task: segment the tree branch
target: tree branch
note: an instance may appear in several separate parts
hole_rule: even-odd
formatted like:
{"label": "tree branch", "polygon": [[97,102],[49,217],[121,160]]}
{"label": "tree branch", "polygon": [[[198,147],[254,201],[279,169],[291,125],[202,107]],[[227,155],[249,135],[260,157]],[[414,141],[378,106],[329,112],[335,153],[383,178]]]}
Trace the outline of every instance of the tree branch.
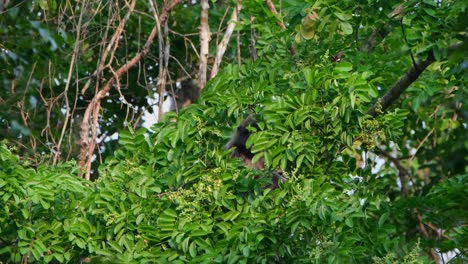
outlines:
{"label": "tree branch", "polygon": [[[427,67],[435,61],[433,51],[430,51],[426,59],[420,60],[416,63],[403,75],[399,79],[385,94],[382,98],[370,108],[367,113],[368,114],[374,117],[382,113],[386,109],[414,82]],[[462,47],[465,43],[461,43],[450,46],[446,49],[448,53],[452,52]]]}

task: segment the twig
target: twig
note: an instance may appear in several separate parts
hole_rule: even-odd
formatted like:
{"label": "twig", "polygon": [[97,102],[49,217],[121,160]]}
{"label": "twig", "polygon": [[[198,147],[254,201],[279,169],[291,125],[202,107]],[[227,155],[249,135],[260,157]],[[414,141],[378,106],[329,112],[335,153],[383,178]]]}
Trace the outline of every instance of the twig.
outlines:
{"label": "twig", "polygon": [[224,12],[219,24],[218,27],[216,34],[216,42],[215,42],[218,47],[219,44],[219,38],[221,30],[227,15],[229,13],[230,7],[227,7]]}
{"label": "twig", "polygon": [[[241,64],[241,50],[240,45],[241,47],[240,38],[240,33],[238,29],[236,33],[237,40],[236,38],[237,42],[236,40],[237,46],[236,44],[237,50],[237,60],[239,67]],[[237,16],[236,23],[240,22],[239,21],[239,18]],[[238,0],[238,5],[239,5],[241,0]],[[239,12],[239,10],[236,11]]]}
{"label": "twig", "polygon": [[[417,210],[415,210],[416,216],[418,223],[419,228],[425,237],[430,238],[429,232],[427,230],[422,220],[422,216],[419,214]],[[429,255],[430,259],[435,260],[437,264],[439,262],[437,261],[439,258],[437,253],[433,248],[429,248]]]}
{"label": "twig", "polygon": [[411,155],[409,162],[411,162],[414,158],[419,150],[422,146],[428,139],[433,132],[435,131],[433,127],[424,138],[419,144],[417,148],[416,149],[416,150],[413,155]]}
{"label": "twig", "polygon": [[395,165],[399,172],[398,175],[400,179],[402,196],[404,197],[408,196],[407,184],[407,180],[409,175],[409,173],[401,164],[399,159],[394,157],[389,153],[381,149],[378,150]]}
{"label": "twig", "polygon": [[167,70],[169,54],[169,47],[168,34],[167,19],[161,28],[155,6],[152,1],[150,1],[153,11],[153,15],[159,32],[158,36],[159,50],[159,79],[158,83],[159,89],[158,88],[159,93],[158,100],[158,115],[157,119],[158,121],[162,118],[163,110],[164,97],[167,75]]}
{"label": "twig", "polygon": [[[79,52],[81,41],[81,33],[82,21],[84,12],[80,12],[77,28],[76,37],[74,48],[71,59],[70,64],[69,70],[65,87],[64,91],[59,95],[57,99],[64,95],[65,101],[65,107],[66,111],[61,133],[56,147],[56,152],[53,158],[53,163],[55,166],[59,160],[61,152],[61,146],[63,139],[65,135],[69,120],[71,119],[70,108],[68,97],[68,92],[72,77],[72,75],[75,64],[76,57],[77,57]],[[83,1],[81,8],[83,10],[86,1]]]}
{"label": "twig", "polygon": [[[406,34],[403,22],[403,19],[400,19],[400,23],[403,37],[405,41],[405,42],[409,47],[409,44]],[[412,52],[410,48],[409,50],[410,56],[414,67],[415,66],[417,67],[413,52]]]}
{"label": "twig", "polygon": [[29,263],[29,259],[31,255],[32,251],[32,248],[34,244],[35,239],[34,241],[34,239],[30,241],[28,249],[27,255],[22,257],[21,260],[21,264],[25,264]]}
{"label": "twig", "polygon": [[[93,74],[99,81],[99,78],[105,68],[104,64],[105,64],[110,51],[114,54],[117,48],[119,43],[119,39],[128,20],[133,12],[136,2],[137,1],[133,0],[130,5],[126,3],[129,9],[125,16],[120,22],[117,28],[107,46],[104,50],[99,60],[98,66]],[[91,78],[85,85],[81,92],[83,95],[89,86]],[[111,60],[107,62],[107,65],[110,65],[114,56],[111,56]],[[110,28],[109,23],[106,28]],[[107,35],[107,31],[106,33],[105,35]],[[103,40],[104,42],[104,37]]]}
{"label": "twig", "polygon": [[164,62],[159,67],[163,69],[160,73],[160,82],[159,97],[158,120],[160,120],[164,111],[163,107],[165,90],[166,83],[168,74],[167,75],[168,67],[168,62],[169,58],[170,46],[168,35],[168,30],[167,21],[166,21],[163,26],[163,34],[158,34],[161,36],[162,44],[160,51],[161,53],[160,58],[162,58],[162,62]]}
{"label": "twig", "polygon": [[185,42],[189,42],[192,49],[196,56],[199,58],[200,56],[196,47],[192,40],[186,36],[190,36],[195,34],[198,35],[198,33],[182,34],[175,31],[169,29],[169,33],[170,32],[175,35],[179,36],[183,38]]}

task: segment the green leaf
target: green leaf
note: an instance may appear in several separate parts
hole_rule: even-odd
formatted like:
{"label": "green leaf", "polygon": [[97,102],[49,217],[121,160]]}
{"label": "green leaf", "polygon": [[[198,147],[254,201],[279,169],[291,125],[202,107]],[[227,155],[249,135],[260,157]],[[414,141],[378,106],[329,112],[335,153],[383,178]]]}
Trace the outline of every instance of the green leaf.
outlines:
{"label": "green leaf", "polygon": [[191,257],[195,257],[197,256],[197,252],[196,245],[194,242],[192,242],[189,247],[189,253]]}
{"label": "green leaf", "polygon": [[381,227],[382,227],[385,222],[388,218],[390,213],[389,212],[385,212],[387,213],[382,214],[379,219],[378,222],[378,226]]}
{"label": "green leaf", "polygon": [[340,25],[341,31],[342,29],[343,34],[347,35],[351,35],[353,33],[353,29],[351,24],[346,22],[341,22]]}
{"label": "green leaf", "polygon": [[182,243],[182,249],[185,254],[187,252],[189,247],[190,237],[186,237]]}
{"label": "green leaf", "polygon": [[243,252],[243,256],[247,258],[250,256],[250,250],[249,246],[245,246],[242,251]]}
{"label": "green leaf", "polygon": [[205,236],[214,232],[210,231],[211,230],[205,230],[199,229],[194,231],[193,231],[190,233],[191,237],[196,237]]}
{"label": "green leaf", "polygon": [[304,68],[303,71],[304,77],[308,85],[310,86],[314,84],[314,74],[312,70],[310,69],[312,68]]}
{"label": "green leaf", "polygon": [[215,225],[220,228],[226,235],[228,234],[231,227],[230,224],[229,224],[225,222],[220,222]]}
{"label": "green leaf", "polygon": [[339,19],[343,21],[346,21],[352,19],[352,16],[349,14],[342,13],[338,12],[334,12],[334,15]]}
{"label": "green leaf", "polygon": [[341,62],[337,64],[334,68],[335,71],[340,72],[348,72],[352,70],[353,66],[351,63],[347,62]]}
{"label": "green leaf", "polygon": [[135,222],[137,226],[138,225],[144,220],[145,217],[145,214],[142,214],[138,215],[138,216]]}
{"label": "green leaf", "polygon": [[124,252],[123,251],[122,247],[116,242],[114,241],[107,241],[107,245],[108,244],[115,250],[120,253]]}

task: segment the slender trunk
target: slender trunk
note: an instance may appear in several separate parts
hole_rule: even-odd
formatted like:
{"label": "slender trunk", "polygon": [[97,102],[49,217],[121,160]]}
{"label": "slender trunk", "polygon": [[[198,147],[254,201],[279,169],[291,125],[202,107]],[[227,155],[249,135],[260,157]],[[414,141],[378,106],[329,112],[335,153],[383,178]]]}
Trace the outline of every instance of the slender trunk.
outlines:
{"label": "slender trunk", "polygon": [[207,79],[207,68],[208,62],[207,64],[209,53],[209,46],[210,34],[208,20],[208,13],[209,5],[208,0],[201,0],[200,5],[201,3],[201,11],[200,34],[200,63],[199,74],[200,88],[202,89],[205,87]]}
{"label": "slender trunk", "polygon": [[233,11],[225,33],[223,38],[220,44],[218,45],[215,59],[211,73],[211,78],[213,78],[217,73],[219,69],[219,66],[221,62],[227,47],[230,38],[234,30],[238,18],[238,14],[240,11],[242,7],[241,1],[239,1],[236,7]]}

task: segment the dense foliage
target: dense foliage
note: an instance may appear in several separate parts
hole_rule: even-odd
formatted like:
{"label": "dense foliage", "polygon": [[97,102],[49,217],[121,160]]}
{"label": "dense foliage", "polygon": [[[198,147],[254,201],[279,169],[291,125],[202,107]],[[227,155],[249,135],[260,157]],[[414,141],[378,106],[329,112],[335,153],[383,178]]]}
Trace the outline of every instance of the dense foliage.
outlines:
{"label": "dense foliage", "polygon": [[[238,27],[243,55],[247,53],[251,27],[255,28],[257,60],[251,60],[245,55],[241,63],[225,63],[217,76],[208,82],[200,100],[177,113],[169,112],[151,130],[127,128],[119,132],[119,146],[97,169],[99,178],[92,182],[78,178],[78,166],[72,161],[55,165],[46,162],[48,152],[33,159],[10,141],[0,147],[0,261],[11,262],[176,263],[421,263],[429,262],[439,253],[453,251],[453,263],[463,263],[468,253],[467,229],[468,213],[467,127],[466,50],[466,5],[461,1],[407,1],[403,3],[387,1],[305,1],[282,0],[283,17],[275,16],[267,10],[263,1],[245,1]],[[247,143],[255,154],[254,160],[265,159],[264,170],[247,169],[239,160],[227,158],[230,150],[222,149],[236,125],[253,113],[261,129],[253,133]],[[434,57],[434,61],[388,109],[382,109],[382,97],[406,71],[419,61]],[[197,5],[176,9],[172,18],[181,29],[189,27],[186,17],[199,11]],[[10,140],[22,142],[39,131],[30,126],[26,134],[24,125],[7,127],[23,136],[9,134]],[[2,100],[25,94],[36,97],[28,92],[28,85],[16,82],[18,93],[2,88]],[[269,188],[272,171],[282,170],[287,180],[274,190]],[[12,124],[15,119],[14,109],[2,109],[0,122]],[[218,18],[229,4],[221,1],[213,6],[214,17]],[[124,115],[118,106],[111,103],[102,110],[107,114]],[[362,48],[374,31],[379,31],[379,37],[369,50]],[[94,63],[92,54],[81,67],[80,72],[92,71]],[[11,88],[13,68],[1,77]],[[73,49],[74,41],[59,47],[66,53]],[[13,63],[14,57],[3,52],[2,62]],[[235,44],[225,56],[235,61]],[[3,21],[19,17],[10,9]],[[31,29],[26,17],[17,25]],[[284,31],[275,23],[280,20],[288,26]],[[367,113],[375,103],[377,115]],[[2,46],[11,51],[12,47],[6,42]],[[17,61],[31,67],[26,59]],[[58,67],[67,62],[51,62]],[[129,27],[139,27],[136,20]],[[45,112],[38,105],[37,114]],[[112,132],[120,126],[112,124]]]}

